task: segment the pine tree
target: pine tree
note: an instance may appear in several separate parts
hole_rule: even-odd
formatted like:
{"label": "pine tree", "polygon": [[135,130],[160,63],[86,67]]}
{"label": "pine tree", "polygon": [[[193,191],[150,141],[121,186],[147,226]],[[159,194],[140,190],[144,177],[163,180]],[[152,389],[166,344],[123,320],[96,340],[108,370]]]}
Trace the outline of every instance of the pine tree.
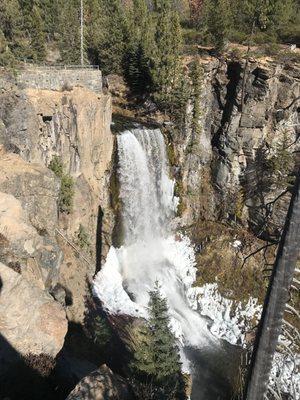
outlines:
{"label": "pine tree", "polygon": [[193,135],[199,135],[201,132],[201,127],[199,123],[200,115],[201,117],[200,100],[201,91],[202,89],[203,71],[200,65],[199,59],[196,59],[193,63],[191,67],[191,73],[190,75],[192,83],[192,94],[193,106],[192,127]]}
{"label": "pine tree", "polygon": [[61,7],[59,21],[59,46],[62,60],[66,63],[72,63],[79,64],[80,58],[80,33],[79,10],[79,4],[77,0],[69,0],[68,2],[64,2]]}
{"label": "pine tree", "polygon": [[[152,390],[151,398],[157,400],[182,399],[186,399],[184,388],[179,352],[175,338],[169,327],[170,321],[168,310],[167,301],[160,293],[160,287],[156,281],[154,290],[150,292],[149,311],[150,316],[148,324],[142,328],[139,333],[139,344],[135,352],[131,368],[135,377],[139,378],[140,382],[146,383],[145,391]],[[142,392],[143,396],[145,397],[145,392]]]}
{"label": "pine tree", "polygon": [[267,41],[274,40],[283,37],[288,36],[292,29],[295,33],[297,30],[296,26],[299,21],[299,12],[297,0],[288,0],[284,1],[278,0],[231,0],[235,15],[233,23],[238,31],[242,31],[249,35],[252,32],[265,32]]}
{"label": "pine tree", "polygon": [[55,35],[58,31],[59,17],[64,0],[37,0],[37,2],[40,12],[42,18],[44,23],[44,29],[47,34],[47,38],[53,40],[55,39]]}
{"label": "pine tree", "polygon": [[229,30],[231,23],[230,5],[229,0],[205,0],[204,5],[204,13],[205,27],[210,39],[213,43],[218,51],[223,49],[228,38]]}
{"label": "pine tree", "polygon": [[145,0],[133,0],[132,6],[128,11],[127,15],[126,38],[127,45],[126,48],[126,55],[124,61],[124,68],[125,76],[132,90],[137,93],[144,93],[150,90],[152,82],[150,72],[151,56],[153,55],[154,47],[154,28],[153,19],[149,11]]}
{"label": "pine tree", "polygon": [[29,48],[26,39],[22,21],[22,15],[18,1],[19,0],[8,0],[4,1],[0,1],[0,29],[2,32],[2,51],[0,55],[2,65],[11,64],[15,58],[19,58],[26,57],[28,53]]}
{"label": "pine tree", "polygon": [[162,109],[168,110],[174,99],[173,96],[174,90],[177,86],[181,68],[181,62],[180,58],[182,43],[182,39],[181,28],[178,13],[171,8],[169,1],[161,1],[156,6],[157,13],[156,18],[155,41],[155,49],[152,61],[152,66],[151,73],[154,97],[156,101]]}
{"label": "pine tree", "polygon": [[149,319],[150,328],[153,334],[151,346],[152,348],[152,355],[156,368],[155,374],[158,382],[163,382],[163,380],[180,373],[181,369],[180,358],[178,353],[178,349],[175,338],[169,327],[170,323],[170,318],[168,312],[167,300],[160,293],[160,288],[157,281],[154,290],[149,293],[150,297],[149,307],[150,311],[150,321]]}
{"label": "pine tree", "polygon": [[100,66],[104,73],[117,73],[121,74],[123,71],[123,61],[125,50],[125,23],[123,11],[120,0],[99,0],[100,6],[100,10],[102,17],[102,25],[98,29],[102,30],[101,39],[97,46],[97,59]]}
{"label": "pine tree", "polygon": [[31,45],[33,52],[33,58],[38,61],[43,61],[46,55],[46,41],[44,29],[44,24],[42,19],[41,16],[39,8],[35,5],[32,10],[31,19]]}

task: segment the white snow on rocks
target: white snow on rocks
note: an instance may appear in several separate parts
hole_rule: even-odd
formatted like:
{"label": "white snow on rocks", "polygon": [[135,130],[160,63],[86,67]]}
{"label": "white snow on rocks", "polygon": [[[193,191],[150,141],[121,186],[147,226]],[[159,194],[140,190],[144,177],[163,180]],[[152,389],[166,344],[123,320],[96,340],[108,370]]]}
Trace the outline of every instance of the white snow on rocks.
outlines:
{"label": "white snow on rocks", "polygon": [[250,323],[251,320],[259,318],[262,308],[258,303],[257,299],[251,298],[244,306],[241,302],[237,302],[223,297],[219,292],[217,283],[210,284],[207,284],[201,287],[193,287],[188,290],[187,294],[191,307],[210,319],[210,330],[213,335],[219,338],[227,341],[232,344],[244,344],[245,333],[251,328]]}

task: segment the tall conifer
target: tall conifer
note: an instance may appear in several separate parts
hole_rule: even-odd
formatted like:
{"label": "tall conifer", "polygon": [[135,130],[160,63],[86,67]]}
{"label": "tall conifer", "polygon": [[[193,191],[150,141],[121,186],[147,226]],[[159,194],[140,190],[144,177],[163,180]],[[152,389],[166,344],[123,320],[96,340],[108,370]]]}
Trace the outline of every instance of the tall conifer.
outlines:
{"label": "tall conifer", "polygon": [[31,19],[31,34],[30,32],[31,40],[31,45],[33,52],[33,59],[40,61],[44,60],[46,53],[46,39],[44,30],[45,28],[44,24],[39,8],[35,5],[32,10]]}
{"label": "tall conifer", "polygon": [[69,0],[68,2],[64,2],[61,7],[59,21],[59,46],[62,60],[66,63],[72,63],[79,64],[80,58],[80,33],[79,10],[79,4],[77,0]]}
{"label": "tall conifer", "polygon": [[[176,344],[176,340],[169,327],[170,323],[170,318],[168,312],[167,300],[161,294],[157,281],[154,290],[150,292],[149,311],[150,316],[148,324],[141,329],[139,335],[139,344],[134,355],[134,359],[131,366],[134,375],[140,379],[141,385],[145,384],[145,391],[152,390],[151,396],[147,397],[155,400],[186,399],[180,361],[179,350]],[[140,391],[140,396],[144,393]]]}

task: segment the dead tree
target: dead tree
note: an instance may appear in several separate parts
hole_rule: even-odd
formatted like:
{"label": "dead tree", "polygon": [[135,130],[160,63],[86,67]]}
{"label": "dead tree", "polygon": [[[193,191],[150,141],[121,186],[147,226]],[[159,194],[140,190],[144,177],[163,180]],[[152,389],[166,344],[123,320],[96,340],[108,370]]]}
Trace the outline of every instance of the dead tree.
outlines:
{"label": "dead tree", "polygon": [[244,400],[263,400],[266,392],[273,359],[278,343],[279,336],[282,330],[283,316],[286,306],[289,300],[289,292],[293,278],[297,260],[299,256],[300,230],[300,171],[298,174],[285,224],[277,252],[277,256],[275,262],[267,293],[260,322],[258,328],[244,394]]}

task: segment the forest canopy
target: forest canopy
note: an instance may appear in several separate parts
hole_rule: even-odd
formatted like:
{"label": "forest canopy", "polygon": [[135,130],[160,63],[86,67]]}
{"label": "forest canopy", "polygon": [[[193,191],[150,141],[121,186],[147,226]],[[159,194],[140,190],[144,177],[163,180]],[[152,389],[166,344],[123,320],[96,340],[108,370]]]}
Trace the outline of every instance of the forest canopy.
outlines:
{"label": "forest canopy", "polygon": [[[296,44],[300,42],[300,8],[298,0],[217,0],[83,0],[83,59],[85,64],[98,64],[105,75],[113,73],[123,75],[133,92],[137,94],[149,94],[161,110],[169,111],[180,120],[182,116],[181,110],[189,91],[185,78],[183,57],[191,53],[196,56],[200,46],[210,46],[217,52],[224,52],[229,42],[247,45],[271,46],[272,52],[281,44]],[[0,66],[14,67],[23,61],[34,63],[48,63],[79,64],[81,60],[80,22],[81,0],[0,0]]]}
{"label": "forest canopy", "polygon": [[[130,0],[84,0],[85,62],[101,64],[101,68],[114,72],[120,72],[128,60],[128,55],[135,57],[134,63],[144,63],[142,52],[160,51],[152,48],[154,34],[157,47],[173,41],[172,36],[179,34],[176,46],[179,52],[181,32],[184,44],[212,45],[222,48],[227,41],[246,43],[251,35],[252,41],[257,44],[270,43],[300,43],[300,29],[299,2],[295,0]],[[47,49],[51,46],[60,50],[60,61],[67,63],[79,63],[80,37],[80,0],[0,0],[0,65],[10,64],[15,60],[25,59],[40,63],[46,59]],[[139,45],[139,60],[131,51]],[[136,73],[133,66],[129,74]],[[167,24],[164,33],[162,24]],[[152,60],[155,65],[155,55]],[[140,44],[142,38],[145,43]]]}

